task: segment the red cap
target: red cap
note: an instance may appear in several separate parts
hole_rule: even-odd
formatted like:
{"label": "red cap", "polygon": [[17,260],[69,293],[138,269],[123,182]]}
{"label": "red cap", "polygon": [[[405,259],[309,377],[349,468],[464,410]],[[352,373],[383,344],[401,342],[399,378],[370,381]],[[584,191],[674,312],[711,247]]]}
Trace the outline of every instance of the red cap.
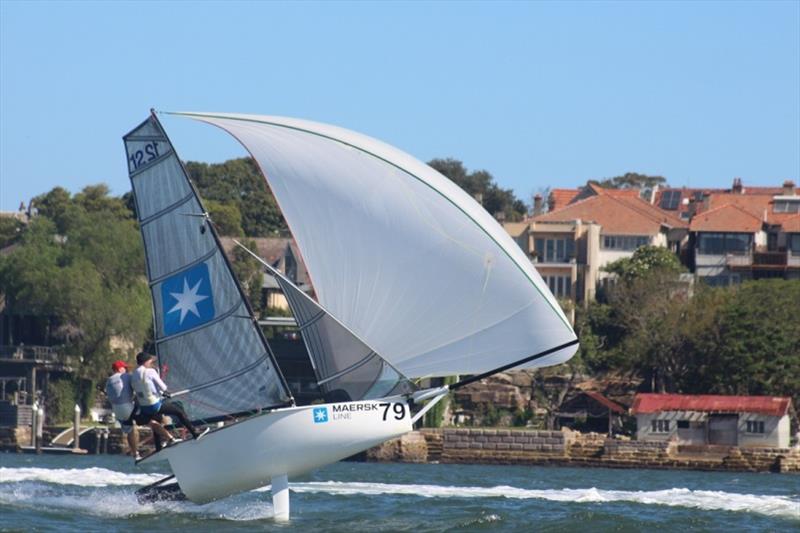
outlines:
{"label": "red cap", "polygon": [[116,360],[112,365],[112,369],[115,371],[119,371],[119,369],[124,368],[128,369],[128,364],[124,361],[120,360]]}

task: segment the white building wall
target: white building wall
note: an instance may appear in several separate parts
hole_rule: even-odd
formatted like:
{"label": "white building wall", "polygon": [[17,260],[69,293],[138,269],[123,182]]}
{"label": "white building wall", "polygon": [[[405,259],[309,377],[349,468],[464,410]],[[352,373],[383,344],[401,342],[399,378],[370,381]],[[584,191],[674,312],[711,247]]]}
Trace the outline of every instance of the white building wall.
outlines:
{"label": "white building wall", "polygon": [[[674,441],[680,444],[695,444],[699,445],[707,443],[707,434],[708,414],[703,412],[679,411],[666,412],[636,415],[637,425],[636,440],[647,441]],[[772,416],[755,413],[739,413],[738,430],[738,447],[767,447],[788,448],[790,440],[790,423],[788,414],[781,417]],[[652,432],[652,420],[669,420],[669,432]],[[747,421],[764,422],[764,433],[747,433]],[[678,428],[678,421],[689,421],[690,428]]]}
{"label": "white building wall", "polygon": [[[789,416],[778,417],[752,413],[742,413],[739,418],[738,431],[738,438],[739,446],[746,447],[769,447],[788,448],[790,437]],[[747,421],[764,421],[764,434],[747,432]]]}

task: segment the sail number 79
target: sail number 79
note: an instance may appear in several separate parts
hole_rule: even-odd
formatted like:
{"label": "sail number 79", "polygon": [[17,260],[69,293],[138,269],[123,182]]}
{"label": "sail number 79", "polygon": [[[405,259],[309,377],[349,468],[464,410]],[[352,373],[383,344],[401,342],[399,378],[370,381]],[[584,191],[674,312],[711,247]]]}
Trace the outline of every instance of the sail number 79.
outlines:
{"label": "sail number 79", "polygon": [[386,403],[380,403],[379,406],[384,408],[383,415],[383,421],[386,421],[391,407],[393,417],[397,420],[402,420],[405,416],[406,412],[405,405],[401,403]]}

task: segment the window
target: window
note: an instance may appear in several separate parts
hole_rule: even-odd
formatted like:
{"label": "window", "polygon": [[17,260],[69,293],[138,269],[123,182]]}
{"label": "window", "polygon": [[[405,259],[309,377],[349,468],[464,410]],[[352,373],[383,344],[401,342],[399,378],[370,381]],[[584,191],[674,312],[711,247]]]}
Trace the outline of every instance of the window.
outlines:
{"label": "window", "polygon": [[646,236],[625,236],[607,235],[603,237],[602,246],[605,249],[631,251],[648,244],[650,239]]}
{"label": "window", "polygon": [[764,421],[755,421],[747,420],[746,423],[746,432],[756,434],[764,434],[765,430]]}
{"label": "window", "polygon": [[800,197],[796,200],[775,200],[774,207],[774,213],[800,213]]}
{"label": "window", "polygon": [[540,263],[566,263],[574,258],[574,254],[575,243],[573,239],[561,238],[537,238],[535,241],[535,250]]}
{"label": "window", "polygon": [[792,251],[796,255],[800,254],[800,233],[795,233],[787,235],[787,248]]}
{"label": "window", "polygon": [[572,289],[570,276],[543,276],[543,279],[554,296],[558,298],[572,298]]}
{"label": "window", "polygon": [[687,420],[680,420],[678,421],[677,422],[677,428],[680,429],[689,429],[691,423]]}
{"label": "window", "polygon": [[699,234],[698,250],[701,254],[714,255],[722,255],[730,253],[735,254],[745,254],[751,252],[752,234],[742,233],[706,233],[704,232]]}
{"label": "window", "polygon": [[652,420],[652,433],[668,433],[670,430],[670,420]]}

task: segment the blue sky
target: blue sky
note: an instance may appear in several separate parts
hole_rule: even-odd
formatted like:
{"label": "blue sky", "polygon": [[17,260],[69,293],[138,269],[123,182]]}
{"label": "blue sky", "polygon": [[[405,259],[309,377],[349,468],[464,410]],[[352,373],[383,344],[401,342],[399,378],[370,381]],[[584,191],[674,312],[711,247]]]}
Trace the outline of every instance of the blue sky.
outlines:
{"label": "blue sky", "polygon": [[[244,112],[302,117],[354,129],[398,146],[422,160],[450,156],[463,160],[469,169],[485,169],[523,198],[544,187],[575,187],[588,180],[633,171],[666,176],[672,185],[723,187],[740,175],[748,185],[776,184],[800,177],[800,2],[494,3],[444,3],[78,2],[27,2],[0,0],[0,210],[15,210],[20,202],[60,184],[75,193],[87,184],[107,182],[118,195],[129,189],[121,136],[147,115],[149,109]],[[182,159],[219,161],[244,154],[239,146],[212,127],[177,118],[163,119]]]}

